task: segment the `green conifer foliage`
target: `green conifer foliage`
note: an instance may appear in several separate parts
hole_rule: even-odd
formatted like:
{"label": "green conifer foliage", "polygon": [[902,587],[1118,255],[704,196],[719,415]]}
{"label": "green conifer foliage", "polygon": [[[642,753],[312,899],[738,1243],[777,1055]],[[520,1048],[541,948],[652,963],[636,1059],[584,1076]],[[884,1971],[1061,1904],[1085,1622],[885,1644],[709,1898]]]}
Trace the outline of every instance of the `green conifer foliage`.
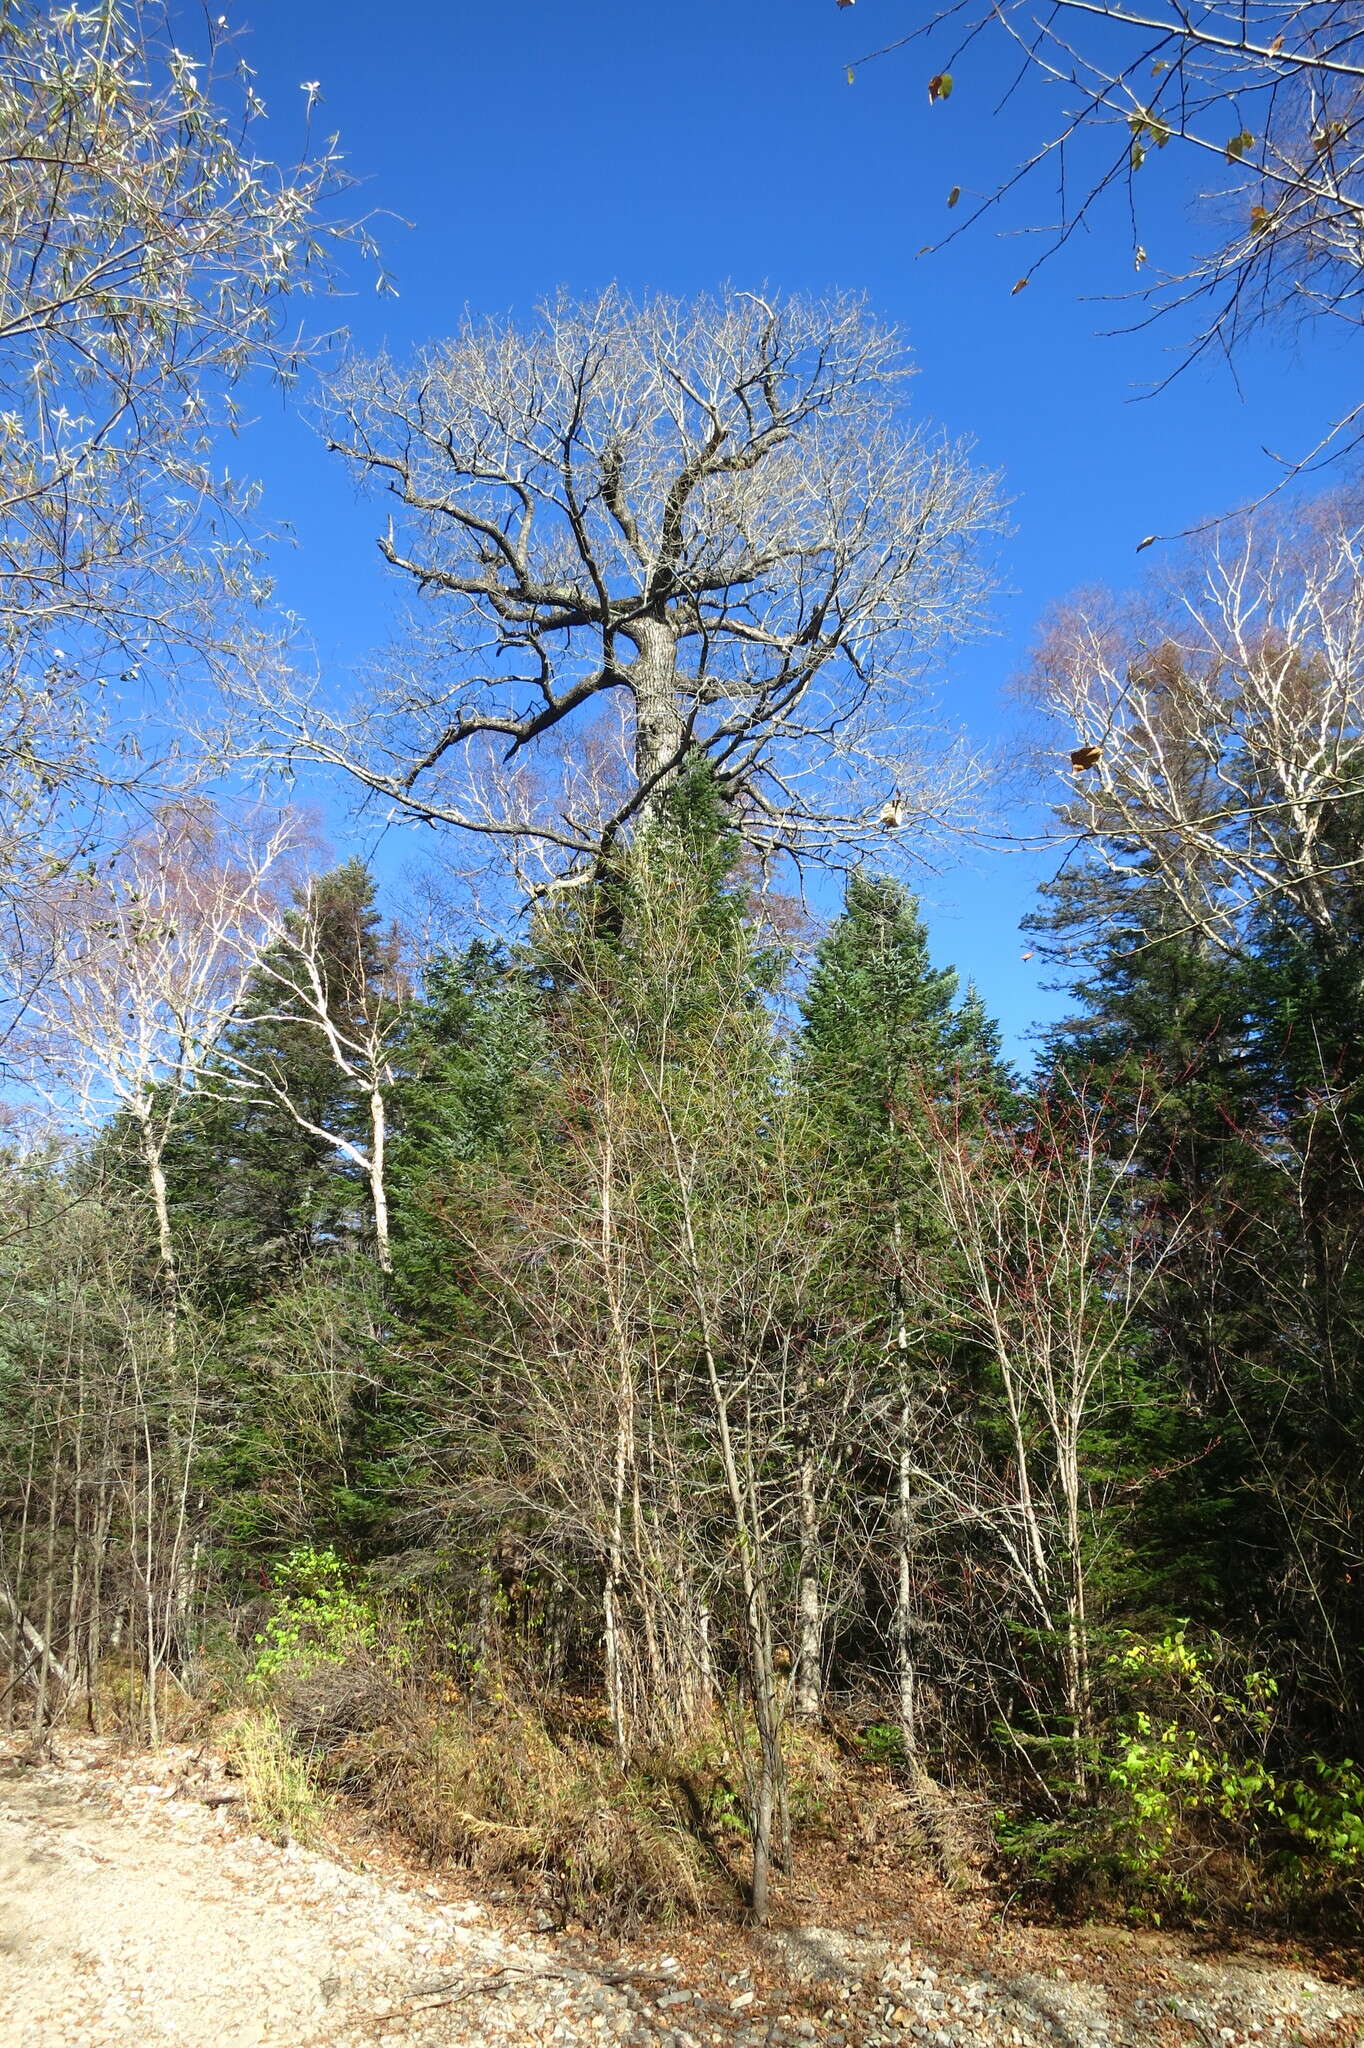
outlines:
{"label": "green conifer foliage", "polygon": [[917,1080],[938,1091],[959,1078],[999,1084],[998,1037],[973,989],[959,1005],[957,973],[931,966],[926,928],[913,897],[900,883],[858,870],[850,877],[844,910],[818,948],[815,966],[801,1004],[800,1069],[827,1122],[851,1148],[882,1152],[890,1130],[892,1106],[903,1105]]}
{"label": "green conifer foliage", "polygon": [[[364,1188],[357,1170],[318,1131],[364,1141],[366,1104],[332,1059],[325,1039],[290,988],[302,972],[286,942],[269,953],[249,985],[240,1015],[171,1145],[166,1165],[174,1202],[197,1236],[199,1266],[223,1299],[246,1299],[318,1253],[351,1245],[366,1235]],[[295,924],[306,908],[315,934],[328,1008],[345,1029],[365,1005],[381,1004],[399,952],[397,934],[382,923],[372,877],[362,862],[354,859],[312,881],[300,895]],[[306,1130],[282,1103],[242,1080],[259,1071],[292,1101],[317,1131]]]}
{"label": "green conifer foliage", "polygon": [[480,1187],[496,1178],[528,1142],[547,1084],[543,977],[528,956],[477,939],[458,955],[439,955],[427,969],[422,997],[410,1009],[396,1056],[397,1078],[393,1093],[396,1132],[392,1153],[397,1278],[404,1309],[413,1330],[450,1333],[465,1311],[459,1276],[451,1261],[447,1215],[451,1207],[477,1200]]}
{"label": "green conifer foliage", "polygon": [[1333,912],[1327,929],[1280,895],[1232,956],[1201,940],[1137,861],[1123,879],[1082,865],[1052,886],[1033,928],[1056,958],[1085,965],[1073,984],[1076,1010],[1049,1038],[1047,1055],[1103,1113],[1117,1143],[1131,1127],[1137,1101],[1147,1102],[1131,1191],[1133,1225],[1178,1235],[1144,1307],[1146,1377],[1126,1427],[1125,1456],[1135,1461],[1144,1442],[1149,1476],[1135,1495],[1141,1571],[1129,1574],[1128,1597],[1172,1619],[1196,1618],[1254,1643],[1271,1631],[1282,1684],[1281,1724],[1331,1752],[1358,1739],[1357,1698],[1346,1672],[1364,1636],[1364,1615],[1348,1537],[1361,1512],[1361,1275],[1364,1005],[1355,951],[1339,935],[1360,929],[1355,880],[1360,821],[1341,805],[1324,830],[1320,854]]}

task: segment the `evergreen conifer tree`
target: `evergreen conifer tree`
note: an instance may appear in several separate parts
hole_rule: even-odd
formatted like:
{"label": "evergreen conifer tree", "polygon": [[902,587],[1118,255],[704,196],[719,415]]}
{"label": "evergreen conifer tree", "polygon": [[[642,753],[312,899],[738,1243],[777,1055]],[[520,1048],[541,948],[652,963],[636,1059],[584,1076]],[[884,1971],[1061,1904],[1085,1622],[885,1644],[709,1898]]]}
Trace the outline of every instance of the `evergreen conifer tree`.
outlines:
{"label": "evergreen conifer tree", "polygon": [[[238,1017],[171,1145],[166,1167],[173,1201],[198,1242],[200,1268],[213,1273],[214,1292],[227,1299],[248,1298],[319,1252],[356,1242],[366,1231],[363,1178],[324,1134],[363,1143],[366,1134],[367,1106],[332,1058],[324,1037],[290,989],[301,973],[287,940],[272,948],[251,980]],[[295,923],[306,913],[315,942],[328,1007],[344,1030],[363,1009],[388,1000],[381,992],[395,965],[399,941],[377,912],[375,883],[362,861],[350,860],[300,890]],[[310,1130],[271,1092],[241,1080],[260,1073],[314,1128]]]}
{"label": "evergreen conifer tree", "polygon": [[953,1113],[976,1115],[1007,1108],[1010,1086],[999,1060],[998,1038],[974,990],[959,1004],[956,972],[931,966],[925,925],[913,898],[899,883],[858,871],[850,878],[844,911],[821,943],[801,1008],[798,1072],[841,1187],[842,1285],[869,1335],[859,1371],[864,1414],[878,1419],[844,1478],[856,1495],[880,1495],[885,1506],[877,1548],[888,1612],[877,1617],[889,1644],[898,1696],[900,1737],[916,1779],[924,1821],[946,1850],[941,1802],[922,1765],[922,1692],[933,1629],[915,1590],[924,1521],[916,1465],[937,1455],[930,1441],[942,1407],[938,1391],[955,1348],[952,1334],[921,1308],[913,1275],[925,1258],[947,1259],[928,1194],[923,1151],[930,1105],[953,1105]]}
{"label": "evergreen conifer tree", "polygon": [[903,1110],[915,1084],[939,1092],[965,1078],[995,1089],[1002,1083],[998,1036],[974,989],[959,1003],[956,971],[932,967],[925,925],[913,897],[900,883],[859,870],[850,877],[843,911],[821,943],[801,1006],[800,1071],[830,1130],[849,1150],[880,1158],[891,1138],[893,1108]]}

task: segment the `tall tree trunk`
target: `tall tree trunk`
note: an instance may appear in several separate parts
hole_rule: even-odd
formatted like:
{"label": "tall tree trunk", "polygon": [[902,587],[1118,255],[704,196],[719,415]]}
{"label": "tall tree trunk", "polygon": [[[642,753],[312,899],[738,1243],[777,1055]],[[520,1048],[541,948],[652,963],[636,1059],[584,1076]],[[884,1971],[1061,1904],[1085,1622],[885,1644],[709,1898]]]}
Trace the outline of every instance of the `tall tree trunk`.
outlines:
{"label": "tall tree trunk", "polygon": [[371,1131],[368,1171],[378,1263],[384,1274],[392,1271],[389,1218],[385,1174],[386,1132],[386,1106],[382,1088],[376,1084],[369,1090]]}
{"label": "tall tree trunk", "polygon": [[912,1406],[909,1380],[907,1316],[905,1306],[902,1220],[897,1212],[893,1228],[895,1262],[892,1312],[897,1366],[899,1402],[896,1511],[897,1567],[895,1626],[895,1652],[900,1733],[907,1760],[913,1769],[918,1763],[918,1690],[913,1638],[913,1580],[912,1557],[914,1534],[911,1440]]}
{"label": "tall tree trunk", "polygon": [[163,1296],[168,1316],[173,1319],[178,1289],[178,1273],[169,1207],[168,1186],[163,1164],[164,1140],[158,1141],[153,1120],[152,1105],[143,1094],[137,1094],[130,1105],[138,1129],[139,1147],[147,1177],[156,1224]]}
{"label": "tall tree trunk", "polygon": [[1069,1589],[1066,1623],[1066,1687],[1075,1740],[1074,1775],[1077,1788],[1083,1796],[1088,1788],[1089,1764],[1087,1751],[1090,1726],[1090,1698],[1086,1575],[1080,1509],[1078,1417],[1071,1415],[1063,1432],[1058,1461],[1065,1510]]}
{"label": "tall tree trunk", "polygon": [[797,1652],[794,1693],[795,1714],[806,1724],[817,1724],[822,1711],[822,1658],[823,1608],[820,1577],[820,1550],[815,1455],[807,1417],[800,1446],[798,1472],[799,1512],[799,1569],[797,1623]]}
{"label": "tall tree trunk", "polygon": [[603,1596],[604,1652],[609,1708],[617,1755],[623,1765],[628,1749],[620,1600],[623,1577],[624,1534],[623,1523],[627,1462],[627,1416],[623,1398],[618,1413],[613,1479],[612,1514]]}
{"label": "tall tree trunk", "polygon": [[630,628],[638,653],[629,670],[635,702],[635,768],[638,784],[651,790],[642,815],[646,820],[654,808],[653,798],[665,789],[683,745],[683,722],[678,700],[676,666],[676,639],[670,626],[663,619],[641,619]]}
{"label": "tall tree trunk", "polygon": [[634,1376],[619,1287],[618,1254],[614,1224],[614,1148],[609,1129],[604,1135],[600,1161],[600,1254],[612,1325],[615,1354],[616,1429],[607,1564],[603,1594],[604,1650],[609,1707],[617,1755],[623,1765],[628,1749],[620,1596],[624,1581],[624,1523],[627,1482],[632,1450]]}
{"label": "tall tree trunk", "polygon": [[759,1740],[759,1775],[750,1828],[753,1863],[751,1910],[756,1924],[766,1925],[772,1853],[772,1829],[782,1768],[780,1726],[770,1613],[766,1585],[757,1555],[759,1532],[751,1518],[730,1424],[729,1401],[720,1384],[715,1356],[708,1332],[703,1335],[704,1358],[718,1426],[721,1461],[732,1513],[741,1573],[744,1644],[750,1679],[750,1697]]}
{"label": "tall tree trunk", "polygon": [[762,1533],[745,1483],[731,1424],[730,1399],[722,1385],[703,1270],[696,1238],[687,1178],[674,1130],[668,1130],[681,1206],[685,1248],[693,1295],[699,1318],[702,1355],[716,1423],[721,1466],[730,1508],[740,1569],[743,1646],[749,1675],[750,1699],[759,1740],[759,1770],[750,1823],[753,1868],[750,1904],[754,1922],[763,1926],[768,1918],[773,1822],[783,1770],[780,1722],[770,1610],[766,1580],[758,1553]]}
{"label": "tall tree trunk", "polygon": [[716,1693],[716,1670],[711,1638],[711,1610],[703,1595],[696,1608],[696,1706],[698,1718],[704,1718],[713,1709]]}
{"label": "tall tree trunk", "polygon": [[769,1755],[766,1735],[760,1725],[761,1766],[757,1798],[752,1828],[753,1869],[750,1899],[751,1916],[757,1925],[766,1926],[770,1913],[770,1882],[773,1824],[776,1786],[779,1774],[780,1759],[773,1760]]}
{"label": "tall tree trunk", "polygon": [[912,1555],[914,1531],[910,1439],[912,1412],[907,1387],[902,1377],[899,1434],[897,1519],[898,1561],[895,1630],[895,1647],[900,1730],[906,1756],[912,1763],[919,1756],[917,1678],[913,1639],[913,1586]]}

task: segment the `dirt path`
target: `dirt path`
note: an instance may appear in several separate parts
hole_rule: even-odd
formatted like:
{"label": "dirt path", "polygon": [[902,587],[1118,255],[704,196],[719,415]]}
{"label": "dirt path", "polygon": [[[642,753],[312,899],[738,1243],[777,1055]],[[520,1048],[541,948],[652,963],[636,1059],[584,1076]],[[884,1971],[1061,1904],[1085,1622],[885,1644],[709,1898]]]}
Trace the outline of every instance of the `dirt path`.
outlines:
{"label": "dirt path", "polygon": [[396,2035],[442,2043],[620,2038],[634,2029],[633,1992],[568,1965],[544,1943],[513,1941],[485,1923],[482,1911],[352,1871],[295,1847],[279,1848],[238,1829],[218,1781],[190,1783],[162,1758],[114,1768],[89,1745],[75,1745],[56,1766],[12,1767],[0,1776],[0,2042],[22,2048],[105,2048],[105,2044],[172,2042],[200,2048],[350,2048]]}
{"label": "dirt path", "polygon": [[1364,2045],[1364,1994],[1261,1957],[1201,1959],[1175,1946],[1142,1948],[1119,1934],[1032,1936],[985,1961],[978,1949],[949,1956],[899,1928],[852,1933],[808,1927],[765,1936],[691,1934],[670,1953],[657,1943],[598,1953],[564,1935],[538,1937],[497,1925],[483,1906],[399,1872],[376,1876],[300,1850],[261,1842],[242,1827],[219,1767],[190,1751],[124,1761],[98,1743],[74,1741],[40,1766],[0,1759],[0,2043],[5,2048],[97,2048],[162,2042],[197,2048],[364,2048],[390,2040],[465,2048],[481,2043],[665,2043],[670,2048],[778,2048],[811,2042],[849,2048],[916,2042],[931,2048],[1156,2048],[1156,2043],[1242,2048],[1308,2043]]}

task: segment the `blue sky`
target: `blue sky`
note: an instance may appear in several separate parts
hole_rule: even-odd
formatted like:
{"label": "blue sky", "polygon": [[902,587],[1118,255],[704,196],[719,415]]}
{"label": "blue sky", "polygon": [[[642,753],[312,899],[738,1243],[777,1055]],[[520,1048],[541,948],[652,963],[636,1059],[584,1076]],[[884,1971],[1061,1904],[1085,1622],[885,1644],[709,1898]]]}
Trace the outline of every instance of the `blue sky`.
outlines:
{"label": "blue sky", "polygon": [[[1137,540],[1237,505],[1273,480],[1262,445],[1299,453],[1354,393],[1345,346],[1284,338],[1227,369],[1201,365],[1156,397],[1140,395],[1175,363],[1173,331],[1105,338],[1134,282],[1126,217],[1110,209],[1021,295],[1009,291],[1035,248],[1023,232],[1052,208],[1047,188],[933,256],[916,253],[948,225],[947,191],[986,189],[1025,152],[1046,112],[1033,97],[996,112],[1002,79],[981,58],[957,67],[951,101],[930,107],[925,86],[934,65],[917,44],[845,79],[846,63],[910,26],[914,0],[702,0],[641,6],[637,0],[524,0],[516,8],[458,0],[243,0],[234,15],[271,107],[271,147],[296,142],[303,80],[321,81],[319,119],[339,131],[364,204],[394,216],[380,231],[400,296],[380,299],[359,272],[340,312],[359,346],[408,347],[448,330],[463,311],[523,314],[553,287],[693,293],[725,280],[787,291],[860,290],[906,333],[919,365],[913,402],[1001,470],[1012,510],[991,637],[950,660],[939,679],[942,705],[985,742],[1007,747],[1017,715],[1006,694],[1046,606],[1080,585],[1134,580]],[[401,595],[373,548],[377,519],[297,414],[265,400],[237,460],[266,483],[268,509],[296,538],[277,563],[281,597],[304,617],[338,689],[383,637]],[[924,886],[936,955],[974,978],[1018,1050],[1031,1024],[1057,1012],[1018,933],[1046,859],[980,852]],[[1172,266],[1214,231],[1174,147],[1141,171],[1150,266]]]}

